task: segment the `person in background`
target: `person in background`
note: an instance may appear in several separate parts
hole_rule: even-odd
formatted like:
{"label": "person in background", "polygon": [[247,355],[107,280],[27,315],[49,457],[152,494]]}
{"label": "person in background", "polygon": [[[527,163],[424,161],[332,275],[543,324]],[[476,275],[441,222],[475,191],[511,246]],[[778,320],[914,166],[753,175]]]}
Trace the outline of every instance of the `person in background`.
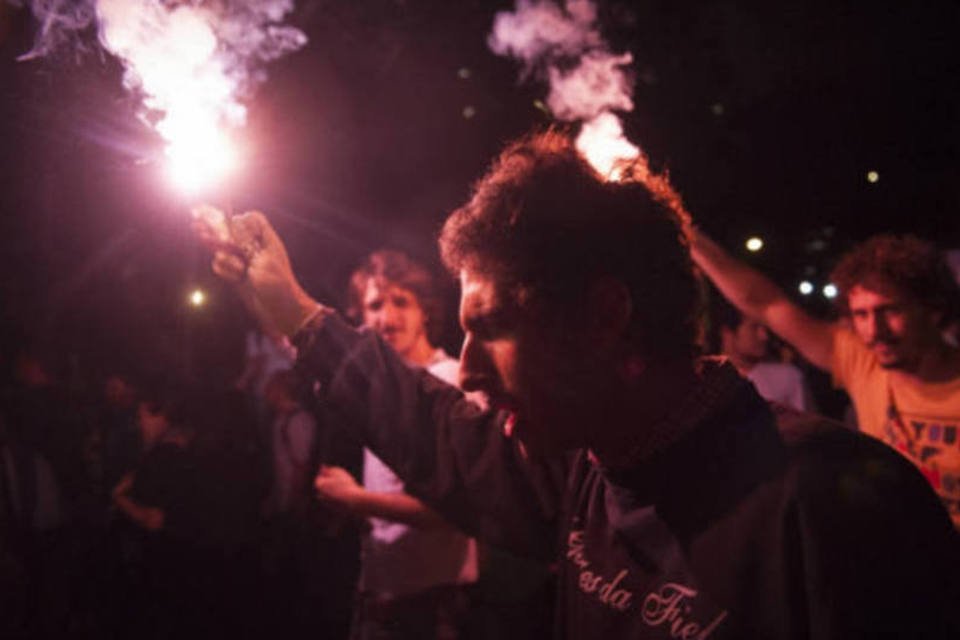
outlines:
{"label": "person in background", "polygon": [[0,415],[0,613],[0,637],[9,638],[45,637],[43,632],[51,632],[48,617],[55,612],[49,610],[48,591],[45,587],[50,578],[50,569],[62,569],[62,567],[47,567],[46,556],[49,551],[46,537],[63,524],[58,486],[49,464],[35,450],[15,440],[7,428],[2,415]]}
{"label": "person in background", "polygon": [[311,483],[316,467],[316,447],[318,440],[317,424],[313,415],[304,408],[300,400],[301,395],[300,382],[295,372],[288,369],[274,372],[267,382],[264,393],[272,418],[268,438],[271,446],[273,479],[270,491],[264,502],[263,513],[268,518],[283,517],[303,510],[312,497]]}
{"label": "person in background", "polygon": [[267,440],[271,454],[271,484],[261,509],[265,527],[265,540],[262,547],[266,579],[269,585],[266,602],[274,632],[281,638],[312,638],[320,632],[328,603],[320,601],[317,595],[330,568],[323,566],[322,556],[326,549],[322,531],[312,516],[312,481],[318,465],[320,438],[317,422],[313,414],[305,408],[303,384],[294,370],[285,369],[273,372],[265,385],[264,396],[270,419]]}
{"label": "person in background", "polygon": [[713,305],[711,323],[717,335],[718,351],[730,360],[740,373],[752,382],[761,396],[767,400],[801,411],[814,411],[813,401],[802,371],[796,365],[770,360],[770,335],[765,325],[747,317],[721,299],[717,299]]}
{"label": "person in background", "polygon": [[[403,482],[373,453],[364,449],[363,486],[359,485],[345,469],[325,466],[314,481],[319,499],[369,523],[369,530],[363,540],[359,592],[353,637],[359,640],[417,638],[463,638],[467,599],[462,587],[477,581],[477,550],[475,541],[459,532],[423,502],[405,493]],[[458,362],[434,345],[442,324],[442,302],[431,272],[401,252],[383,250],[372,253],[350,277],[347,315],[360,325],[377,333],[409,365],[423,369],[453,385],[457,381]]]}
{"label": "person in background", "polygon": [[91,474],[109,499],[109,491],[137,464],[142,446],[139,426],[137,392],[130,376],[117,372],[107,375],[103,385],[102,406],[100,412],[94,418],[96,422],[91,432],[88,444],[95,460],[98,473]]}
{"label": "person in background", "polygon": [[207,527],[207,511],[200,497],[203,480],[194,448],[195,430],[191,415],[193,409],[184,393],[166,386],[142,389],[137,412],[143,450],[139,463],[119,481],[112,491],[113,503],[118,514],[128,523],[131,539],[138,541],[140,563],[135,574],[141,578],[131,585],[133,592],[131,601],[136,613],[128,619],[135,627],[127,631],[142,637],[167,638],[171,634],[202,633],[208,630],[201,593],[208,572],[200,542]]}
{"label": "person in background", "polygon": [[278,372],[291,369],[296,357],[295,351],[287,338],[272,331],[249,330],[245,338],[245,352],[243,369],[235,383],[236,388],[247,393],[260,420],[265,424],[268,419],[269,408],[266,398],[266,387],[273,375]]}
{"label": "person in background", "polygon": [[890,445],[913,462],[927,478],[944,503],[956,527],[960,528],[960,353],[944,339],[944,332],[960,315],[960,290],[936,247],[915,237],[886,235],[872,237],[843,256],[830,277],[839,289],[838,299],[843,318],[834,323],[812,317],[767,278],[737,260],[700,231],[692,232],[692,257],[727,299],[745,315],[758,319],[799,350],[808,361],[831,374],[835,384],[849,393],[861,431]]}

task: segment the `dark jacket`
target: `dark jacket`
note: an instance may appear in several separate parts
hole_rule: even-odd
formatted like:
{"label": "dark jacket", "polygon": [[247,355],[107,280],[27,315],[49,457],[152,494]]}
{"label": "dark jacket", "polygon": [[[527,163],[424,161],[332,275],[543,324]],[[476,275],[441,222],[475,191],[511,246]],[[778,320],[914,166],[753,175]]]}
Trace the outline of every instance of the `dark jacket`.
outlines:
{"label": "dark jacket", "polygon": [[567,478],[558,482],[548,466],[524,458],[501,430],[502,417],[464,402],[460,392],[421,371],[408,369],[373,333],[349,329],[336,315],[323,317],[297,337],[301,367],[321,382],[330,409],[403,479],[408,490],[469,533],[498,546],[541,558],[559,558],[558,636],[570,638],[769,638],[960,637],[958,540],[941,505],[916,469],[884,445],[818,418],[772,411],[747,382],[739,380],[714,398],[683,436],[629,472],[612,473],[598,467],[585,452],[578,452]]}

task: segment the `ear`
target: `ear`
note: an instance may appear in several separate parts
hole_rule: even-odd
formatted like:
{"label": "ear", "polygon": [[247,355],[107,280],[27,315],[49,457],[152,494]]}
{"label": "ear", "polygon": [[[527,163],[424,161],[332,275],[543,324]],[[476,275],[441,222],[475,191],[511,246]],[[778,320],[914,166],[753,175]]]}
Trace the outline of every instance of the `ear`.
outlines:
{"label": "ear", "polygon": [[598,350],[607,349],[613,346],[625,336],[631,320],[633,311],[632,295],[623,280],[610,276],[603,276],[592,283],[588,291],[586,312],[588,334]]}

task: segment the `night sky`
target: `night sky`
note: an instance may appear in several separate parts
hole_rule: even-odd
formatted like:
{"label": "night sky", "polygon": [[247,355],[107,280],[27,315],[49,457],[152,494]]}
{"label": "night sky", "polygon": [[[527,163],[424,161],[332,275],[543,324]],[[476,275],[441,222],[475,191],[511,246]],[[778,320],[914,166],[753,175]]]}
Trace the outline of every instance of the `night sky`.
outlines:
{"label": "night sky", "polygon": [[[920,3],[820,1],[756,2],[600,1],[602,28],[615,50],[633,52],[636,111],[625,118],[628,132],[671,177],[700,225],[793,291],[802,277],[821,283],[839,252],[878,231],[916,232],[950,248],[960,246],[958,171],[960,167],[960,2],[935,0]],[[253,101],[247,133],[257,151],[240,184],[216,199],[223,206],[266,210],[288,243],[296,269],[311,292],[328,302],[339,303],[347,274],[364,253],[381,246],[400,247],[436,265],[434,237],[446,214],[465,199],[474,180],[504,142],[550,120],[534,104],[546,91],[537,81],[520,84],[516,63],[491,54],[485,43],[495,11],[512,3],[469,0],[301,0],[291,22],[308,33],[309,45],[269,68],[270,78]],[[136,103],[120,86],[120,66],[106,55],[63,50],[42,60],[15,62],[31,44],[34,26],[28,12],[0,4],[0,237],[2,353],[8,356],[22,344],[35,344],[65,368],[98,371],[117,366],[153,369],[176,368],[196,376],[228,377],[238,362],[247,319],[227,289],[216,282],[189,232],[188,202],[176,199],[151,162],[161,144],[135,117]],[[767,245],[760,254],[747,256],[742,244],[750,234],[761,234]],[[186,297],[194,285],[208,290],[208,306],[189,308]],[[868,183],[867,171],[879,172],[879,182]],[[452,327],[447,342],[459,339]]]}

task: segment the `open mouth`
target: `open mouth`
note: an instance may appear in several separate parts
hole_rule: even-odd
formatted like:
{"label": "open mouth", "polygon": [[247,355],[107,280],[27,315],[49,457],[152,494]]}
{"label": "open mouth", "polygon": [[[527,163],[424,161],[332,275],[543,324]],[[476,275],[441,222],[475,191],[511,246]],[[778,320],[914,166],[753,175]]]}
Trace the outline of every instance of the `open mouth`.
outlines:
{"label": "open mouth", "polygon": [[517,421],[517,414],[513,411],[509,412],[505,421],[503,425],[503,430],[504,434],[508,437],[513,437],[515,433]]}

